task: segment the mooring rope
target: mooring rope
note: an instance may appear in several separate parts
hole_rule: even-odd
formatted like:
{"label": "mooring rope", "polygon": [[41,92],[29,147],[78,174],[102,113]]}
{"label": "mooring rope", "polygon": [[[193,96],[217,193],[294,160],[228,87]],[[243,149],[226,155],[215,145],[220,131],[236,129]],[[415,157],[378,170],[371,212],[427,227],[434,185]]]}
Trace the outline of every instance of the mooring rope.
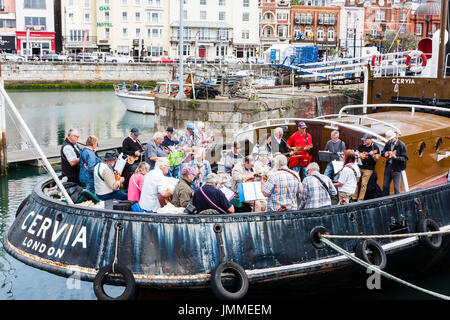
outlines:
{"label": "mooring rope", "polygon": [[401,279],[394,276],[382,270],[377,267],[366,262],[353,255],[332,242],[324,237],[324,235],[320,235],[320,240],[335,250],[339,253],[343,255],[357,263],[375,272],[377,272],[386,277],[390,279],[398,282],[412,288],[428,294],[438,298],[446,300],[450,300],[450,296],[443,295],[426,289],[420,287]]}
{"label": "mooring rope", "polygon": [[373,239],[377,238],[381,239],[386,238],[404,238],[418,236],[416,237],[426,236],[430,236],[434,235],[450,233],[450,230],[441,230],[439,231],[434,231],[418,233],[397,234],[385,235],[339,235],[321,234],[321,237],[331,239]]}

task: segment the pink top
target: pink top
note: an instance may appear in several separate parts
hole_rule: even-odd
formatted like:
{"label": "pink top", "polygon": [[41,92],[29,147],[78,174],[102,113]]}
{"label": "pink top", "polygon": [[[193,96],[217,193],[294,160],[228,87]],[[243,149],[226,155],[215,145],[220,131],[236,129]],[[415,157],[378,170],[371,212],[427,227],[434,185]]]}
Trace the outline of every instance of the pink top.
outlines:
{"label": "pink top", "polygon": [[136,174],[133,174],[130,179],[129,181],[128,188],[128,200],[133,201],[140,201],[141,191],[143,186],[144,180],[144,175],[140,173]]}

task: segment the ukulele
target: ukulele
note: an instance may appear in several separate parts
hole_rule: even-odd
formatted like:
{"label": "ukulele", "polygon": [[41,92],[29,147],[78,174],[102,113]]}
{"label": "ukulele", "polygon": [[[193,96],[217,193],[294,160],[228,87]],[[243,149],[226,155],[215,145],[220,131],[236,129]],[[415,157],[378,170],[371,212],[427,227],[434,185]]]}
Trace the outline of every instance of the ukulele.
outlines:
{"label": "ukulele", "polygon": [[129,165],[131,165],[139,159],[139,157],[137,156],[128,155],[127,157],[127,161]]}
{"label": "ukulele", "polygon": [[387,151],[386,154],[387,152],[386,160],[387,160],[391,159],[395,154],[396,156],[396,151],[398,150],[393,150],[395,151]]}
{"label": "ukulele", "polygon": [[[370,152],[362,152],[358,154],[360,155],[359,156],[361,160],[369,159],[368,158],[370,154],[368,153]],[[375,154],[379,151],[376,149],[372,151],[374,152],[373,153]],[[374,156],[373,154],[372,158]]]}
{"label": "ukulele", "polygon": [[309,150],[313,148],[313,144],[309,144],[309,145],[302,147],[295,147],[294,146],[295,150],[290,152],[286,154],[283,155],[291,155],[293,156],[301,154],[302,151],[305,150]]}

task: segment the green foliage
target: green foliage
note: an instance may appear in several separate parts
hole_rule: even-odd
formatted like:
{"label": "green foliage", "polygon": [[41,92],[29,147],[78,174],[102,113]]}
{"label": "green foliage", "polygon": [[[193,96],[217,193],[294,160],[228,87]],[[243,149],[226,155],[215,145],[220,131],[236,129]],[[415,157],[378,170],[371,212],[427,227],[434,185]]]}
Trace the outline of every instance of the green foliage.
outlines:
{"label": "green foliage", "polygon": [[198,109],[200,107],[200,103],[199,101],[195,99],[191,99],[188,103],[188,107],[192,108],[193,109]]}
{"label": "green foliage", "polygon": [[[385,52],[391,47],[390,52],[411,50],[417,47],[419,39],[412,33],[399,33],[396,38],[396,32],[388,31],[385,36],[381,43],[383,48]],[[398,51],[397,48],[397,40],[401,40],[398,46]]]}
{"label": "green foliage", "polygon": [[[113,89],[113,85],[118,83],[26,83],[22,84],[5,84],[5,89],[106,89],[111,90]],[[147,87],[156,86],[156,82],[150,82],[146,83],[140,83],[141,86]]]}

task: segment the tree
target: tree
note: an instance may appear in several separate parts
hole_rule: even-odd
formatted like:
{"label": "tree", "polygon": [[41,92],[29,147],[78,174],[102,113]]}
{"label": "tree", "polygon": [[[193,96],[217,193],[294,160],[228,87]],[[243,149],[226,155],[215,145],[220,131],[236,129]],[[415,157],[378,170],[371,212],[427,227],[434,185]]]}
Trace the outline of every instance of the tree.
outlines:
{"label": "tree", "polygon": [[397,51],[397,40],[400,40],[398,47],[398,51],[404,51],[411,50],[417,47],[418,41],[417,37],[412,33],[399,33],[397,37],[397,32],[387,31],[384,38],[381,42],[382,47],[383,51],[387,53],[390,48],[390,52],[394,52]]}
{"label": "tree", "polygon": [[304,1],[302,0],[291,0],[291,5],[304,5]]}

